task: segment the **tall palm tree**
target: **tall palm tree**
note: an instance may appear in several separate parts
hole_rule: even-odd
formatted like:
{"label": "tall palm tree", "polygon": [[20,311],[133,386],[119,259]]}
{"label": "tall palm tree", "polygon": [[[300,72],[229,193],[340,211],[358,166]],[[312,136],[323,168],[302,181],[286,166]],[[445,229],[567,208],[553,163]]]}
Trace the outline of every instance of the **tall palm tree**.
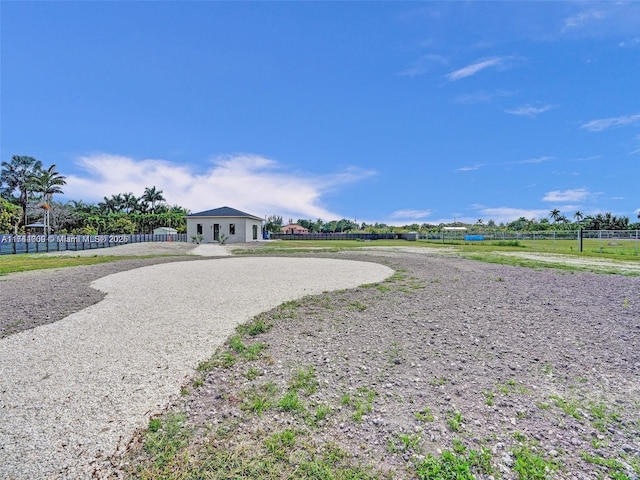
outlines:
{"label": "tall palm tree", "polygon": [[13,199],[12,195],[15,190],[19,191],[18,203],[22,207],[24,218],[24,225],[28,225],[27,211],[27,207],[29,199],[29,193],[33,192],[33,182],[36,175],[42,168],[42,162],[30,156],[22,156],[14,155],[10,162],[3,161],[1,165],[2,168],[0,174],[2,181],[2,195],[7,199]]}
{"label": "tall palm tree", "polygon": [[162,194],[164,192],[161,190],[157,190],[155,186],[151,187],[146,187],[143,194],[141,198],[142,200],[151,204],[151,208],[152,212],[155,212],[157,202],[161,202],[166,200]]}
{"label": "tall palm tree", "polygon": [[101,212],[107,215],[113,213],[117,213],[120,208],[120,202],[114,194],[112,197],[103,197],[103,201],[98,203],[98,206]]}
{"label": "tall palm tree", "polygon": [[584,218],[584,216],[582,212],[578,210],[578,211],[575,212],[573,216],[576,221],[579,222]]}
{"label": "tall palm tree", "polygon": [[128,213],[130,213],[137,210],[139,206],[139,200],[132,192],[122,194],[122,202],[124,210]]}
{"label": "tall palm tree", "polygon": [[549,216],[554,222],[554,223],[558,221],[560,219],[561,213],[558,209],[554,209],[550,211]]}
{"label": "tall palm tree", "polygon": [[45,229],[45,234],[49,235],[50,227],[49,221],[50,217],[49,212],[53,195],[57,193],[63,193],[62,186],[66,184],[66,177],[56,171],[56,165],[52,164],[47,170],[42,170],[37,174],[33,180],[34,190],[42,195],[42,207],[45,211],[44,219]]}

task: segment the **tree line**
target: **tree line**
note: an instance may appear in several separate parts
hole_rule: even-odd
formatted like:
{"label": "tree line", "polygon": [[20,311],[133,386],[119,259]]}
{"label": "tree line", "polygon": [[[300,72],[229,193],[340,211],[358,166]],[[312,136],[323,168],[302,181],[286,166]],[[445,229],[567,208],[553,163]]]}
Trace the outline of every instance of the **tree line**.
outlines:
{"label": "tree line", "polygon": [[[122,234],[149,233],[160,226],[169,226],[181,233],[186,231],[186,215],[191,212],[178,205],[168,206],[162,192],[154,186],[145,188],[140,197],[131,192],[114,194],[95,204],[72,200],[65,203],[54,201],[54,195],[63,193],[66,177],[58,172],[55,163],[46,168],[41,161],[29,156],[13,156],[10,161],[2,161],[0,175],[0,233],[27,233],[30,227],[29,218],[41,224],[45,233],[91,234],[106,233]],[[446,226],[464,226],[471,232],[576,230],[581,228],[589,230],[613,230],[640,229],[640,222],[631,223],[628,217],[614,215],[610,212],[586,215],[579,211],[572,213],[573,222],[558,209],[552,209],[546,218],[539,219],[522,217],[511,222],[497,224],[491,219],[485,223],[482,218],[473,224],[458,222],[443,224],[415,223],[402,226],[393,226],[382,223],[360,223],[347,219],[324,221],[320,219],[289,219],[289,224],[298,224],[311,232],[324,233],[344,233],[355,232],[372,233],[435,232]],[[273,215],[266,218],[266,230],[275,233],[282,232],[283,216]]]}
{"label": "tree line", "polygon": [[[393,226],[382,223],[357,223],[348,219],[334,220],[325,222],[321,219],[312,220],[308,219],[289,219],[288,224],[296,224],[308,229],[312,233],[397,233],[416,232],[425,234],[439,231],[444,227],[465,227],[470,233],[479,232],[524,231],[529,232],[584,230],[633,230],[640,229],[640,222],[631,223],[629,217],[623,216],[617,216],[609,212],[592,215],[585,215],[580,211],[576,211],[572,216],[575,221],[571,221],[556,208],[549,212],[548,218],[537,219],[521,217],[513,221],[499,224],[492,220],[486,222],[482,219],[478,219],[475,223],[456,222],[435,224],[425,223],[420,224],[416,223],[399,226]],[[283,229],[283,217],[276,215],[272,215],[266,218],[266,230],[275,233],[281,233]],[[636,218],[640,219],[640,210]]]}
{"label": "tree line", "polygon": [[0,233],[26,233],[34,228],[29,219],[39,224],[45,233],[88,234],[108,233],[119,234],[150,233],[156,228],[166,226],[174,228],[180,233],[186,232],[186,215],[191,212],[178,205],[169,206],[165,201],[162,191],[153,186],[147,187],[139,197],[130,192],[114,194],[95,204],[72,200],[65,203],[54,201],[54,195],[63,193],[63,187],[66,183],[66,177],[58,172],[55,163],[45,169],[41,161],[29,156],[15,156],[9,161],[2,161],[0,173]]}

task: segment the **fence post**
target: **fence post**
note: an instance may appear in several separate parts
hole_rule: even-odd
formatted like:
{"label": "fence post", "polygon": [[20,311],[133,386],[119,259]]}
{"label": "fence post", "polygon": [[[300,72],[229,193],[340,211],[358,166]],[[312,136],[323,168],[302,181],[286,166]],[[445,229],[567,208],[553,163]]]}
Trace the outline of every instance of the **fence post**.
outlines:
{"label": "fence post", "polygon": [[584,252],[583,251],[583,230],[581,227],[578,232],[579,250],[580,253]]}

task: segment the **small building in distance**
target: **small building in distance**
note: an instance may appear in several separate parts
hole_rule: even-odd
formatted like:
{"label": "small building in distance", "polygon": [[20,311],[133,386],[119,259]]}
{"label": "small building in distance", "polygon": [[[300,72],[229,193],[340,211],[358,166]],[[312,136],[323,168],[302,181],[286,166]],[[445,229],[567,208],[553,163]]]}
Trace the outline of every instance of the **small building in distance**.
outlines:
{"label": "small building in distance", "polygon": [[222,239],[227,243],[243,243],[261,240],[263,219],[254,215],[229,207],[223,207],[191,214],[186,216],[187,230],[187,236],[188,240],[199,239],[200,242],[207,243],[218,242]]}
{"label": "small building in distance", "polygon": [[165,227],[159,227],[153,230],[153,234],[156,235],[175,235],[178,233],[176,229],[169,227],[163,226]]}
{"label": "small building in distance", "polygon": [[282,227],[282,233],[287,234],[306,234],[310,233],[308,229],[297,224],[289,224],[287,225]]}

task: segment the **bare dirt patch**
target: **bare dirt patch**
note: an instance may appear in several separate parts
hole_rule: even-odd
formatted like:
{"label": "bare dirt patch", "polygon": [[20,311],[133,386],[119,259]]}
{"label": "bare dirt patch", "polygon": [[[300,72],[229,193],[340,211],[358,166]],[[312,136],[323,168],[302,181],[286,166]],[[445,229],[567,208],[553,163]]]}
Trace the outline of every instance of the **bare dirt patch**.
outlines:
{"label": "bare dirt patch", "polygon": [[[265,438],[286,430],[301,432],[305,442],[320,446],[336,443],[356,464],[369,465],[391,478],[417,478],[416,465],[443,452],[486,452],[491,465],[476,471],[478,478],[544,478],[520,476],[518,464],[526,454],[546,462],[549,477],[563,479],[638,478],[640,461],[640,278],[488,264],[436,254],[387,252],[347,252],[336,257],[382,262],[399,272],[390,282],[310,297],[263,314],[261,320],[273,325],[270,331],[243,341],[264,343],[269,347],[255,360],[238,358],[232,365],[218,366],[209,371],[198,388],[188,385],[189,395],[169,408],[186,414],[187,422],[197,432],[189,451],[224,451],[227,458],[250,458],[250,452],[264,448]],[[280,403],[301,368],[313,372],[318,388],[307,393],[300,389],[301,409],[285,410]],[[112,459],[113,477],[151,460],[140,448],[133,448],[127,459]],[[247,407],[247,399],[268,386],[271,393],[261,414]],[[321,406],[327,411],[326,418],[309,423],[309,414]]]}

